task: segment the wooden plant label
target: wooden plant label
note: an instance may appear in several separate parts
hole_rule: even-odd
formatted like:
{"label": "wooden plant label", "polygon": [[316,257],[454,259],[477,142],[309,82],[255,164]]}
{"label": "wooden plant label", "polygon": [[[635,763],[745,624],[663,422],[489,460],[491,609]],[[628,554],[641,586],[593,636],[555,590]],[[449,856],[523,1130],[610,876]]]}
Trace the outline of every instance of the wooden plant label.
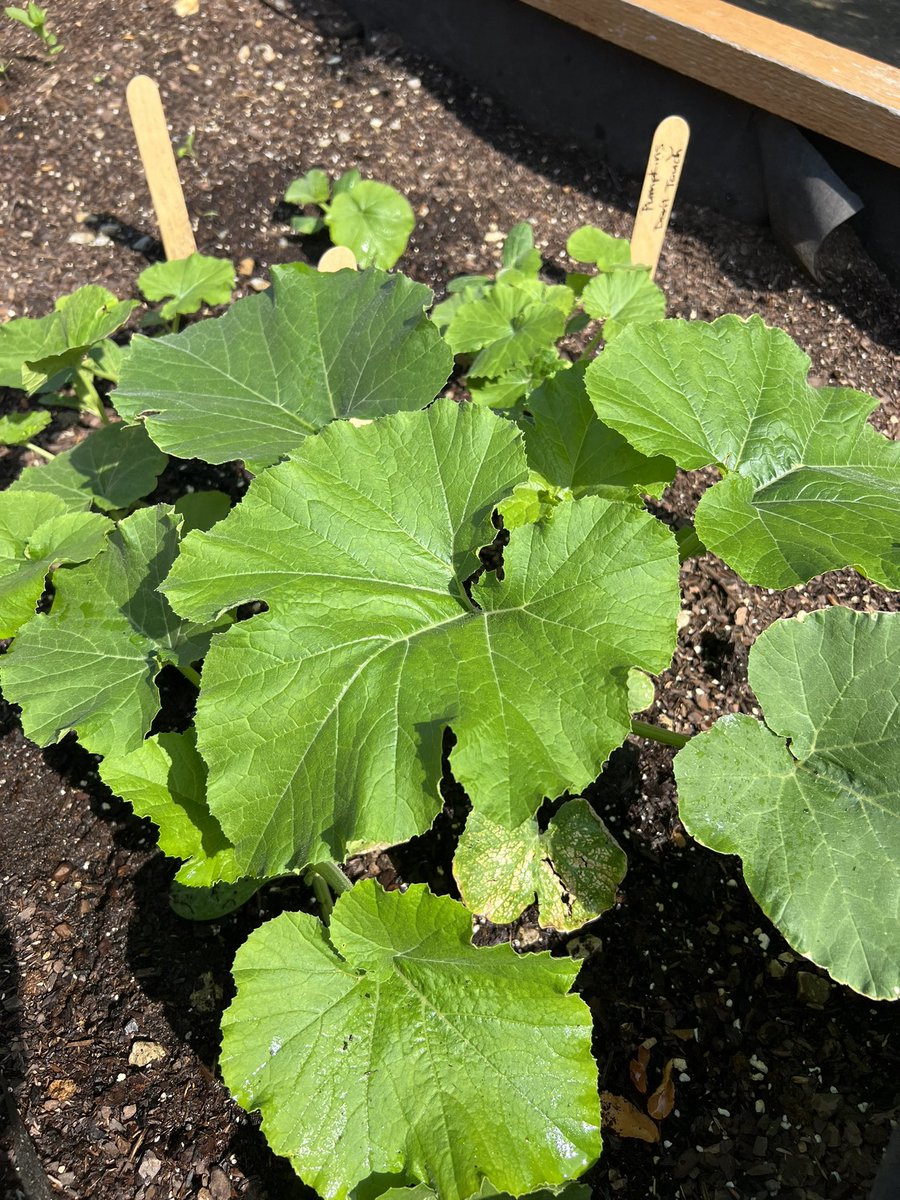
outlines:
{"label": "wooden plant label", "polygon": [[126,98],[165,253],[168,261],[185,258],[196,252],[196,244],[181,185],[158,85],[149,76],[139,75],[132,79],[126,88]]}
{"label": "wooden plant label", "polygon": [[347,247],[337,245],[330,248],[322,255],[318,263],[318,272],[333,273],[343,269],[357,270],[357,261],[353,252]]}
{"label": "wooden plant label", "polygon": [[690,134],[688,123],[681,116],[669,116],[659,124],[654,134],[630,243],[632,262],[649,266],[651,278],[655,275],[677,190]]}

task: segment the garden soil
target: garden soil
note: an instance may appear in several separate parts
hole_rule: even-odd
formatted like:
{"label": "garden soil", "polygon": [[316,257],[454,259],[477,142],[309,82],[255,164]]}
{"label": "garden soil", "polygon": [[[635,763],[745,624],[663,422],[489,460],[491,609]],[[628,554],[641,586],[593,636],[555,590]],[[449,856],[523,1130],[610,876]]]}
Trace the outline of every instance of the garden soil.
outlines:
{"label": "garden soil", "polygon": [[[627,236],[639,188],[565,145],[537,139],[481,94],[410,54],[394,35],[367,35],[337,7],[255,0],[132,0],[126,5],[56,0],[47,8],[65,50],[47,63],[25,29],[3,24],[0,90],[0,319],[45,313],[58,295],[90,281],[133,296],[136,276],[160,251],[123,101],[127,79],[143,71],[159,80],[176,142],[195,137],[180,167],[200,249],[238,262],[241,294],[262,286],[270,264],[319,254],[322,244],[292,242],[279,199],[292,178],[316,163],[334,171],[354,166],[405,191],[417,212],[417,229],[400,268],[437,288],[452,275],[497,268],[502,230],[531,219],[551,276],[561,271],[566,234],[585,221]],[[309,1194],[267,1149],[254,1118],[233,1105],[217,1076],[218,1018],[232,991],[228,965],[248,930],[275,911],[311,903],[301,884],[271,887],[234,918],[192,925],[173,915],[166,900],[173,867],[154,850],[154,831],[101,788],[93,760],[69,740],[43,752],[28,743],[8,707],[0,724],[0,1065],[7,1103],[1,1109],[4,1197],[287,1199]],[[630,856],[618,906],[575,942],[586,958],[579,985],[594,1015],[602,1092],[644,1109],[668,1064],[671,1108],[649,1142],[606,1129],[604,1158],[589,1177],[596,1197],[630,1200],[847,1200],[866,1196],[900,1105],[900,1008],[858,998],[790,951],[747,894],[737,862],[694,846],[677,820],[670,750],[636,741],[617,753],[590,795]],[[711,319],[725,312],[756,313],[791,332],[811,357],[814,383],[857,386],[882,402],[872,422],[893,437],[899,427],[897,296],[846,229],[826,244],[819,283],[806,279],[763,232],[678,204],[658,274],[671,314]],[[838,603],[869,611],[900,603],[850,572],[836,572],[784,594],[749,587],[709,555],[685,567],[679,649],[650,718],[685,732],[706,728],[722,711],[758,712],[746,682],[747,648],[774,618]],[[424,879],[450,890],[447,862],[465,804],[452,788],[436,832],[399,852],[352,865],[389,885]],[[665,520],[684,524],[709,478],[679,478],[658,507]],[[546,944],[531,915],[512,929],[482,930],[480,937],[511,937],[523,950]],[[43,440],[58,449],[84,433],[63,414]],[[0,473],[8,483],[29,455],[7,450]],[[171,468],[168,480],[203,481],[189,464]],[[643,1044],[647,1081],[630,1066]]]}

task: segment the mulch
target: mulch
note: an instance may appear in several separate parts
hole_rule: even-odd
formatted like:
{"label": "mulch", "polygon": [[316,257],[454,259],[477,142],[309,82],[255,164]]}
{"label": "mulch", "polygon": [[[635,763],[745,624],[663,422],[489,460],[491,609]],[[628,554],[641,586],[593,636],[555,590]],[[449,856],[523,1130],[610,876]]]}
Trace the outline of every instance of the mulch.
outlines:
{"label": "mulch", "polygon": [[[173,0],[136,0],[126,6],[57,0],[48,9],[65,51],[46,64],[24,30],[5,28],[0,120],[6,186],[0,194],[0,319],[45,313],[59,294],[91,281],[132,296],[137,274],[160,250],[123,103],[125,82],[140,71],[159,79],[176,140],[195,130],[195,156],[180,167],[201,250],[243,262],[239,292],[248,292],[272,264],[315,255],[320,246],[290,240],[280,199],[289,181],[314,164],[336,171],[353,166],[406,192],[419,220],[401,269],[438,289],[453,275],[497,268],[497,232],[529,218],[551,271],[572,228],[588,221],[627,237],[639,188],[568,145],[538,139],[482,94],[406,51],[394,34],[368,35],[335,5],[302,1],[285,15],[259,0],[202,0],[196,15],[178,17]],[[229,963],[250,929],[274,912],[310,903],[302,884],[274,885],[234,916],[212,924],[185,923],[167,907],[172,865],[155,852],[153,830],[101,787],[93,759],[70,740],[43,752],[24,740],[14,709],[0,711],[0,899],[0,1069],[7,1094],[5,1196],[219,1200],[310,1195],[226,1094],[216,1074],[219,1014],[231,993]],[[603,1090],[645,1104],[628,1071],[639,1044],[649,1046],[649,1091],[671,1061],[676,1100],[655,1144],[606,1133],[604,1157],[590,1176],[595,1196],[684,1200],[842,1200],[866,1195],[900,1106],[900,1010],[853,995],[791,951],[748,896],[737,863],[694,846],[678,823],[669,750],[635,741],[616,753],[590,796],[630,856],[619,904],[581,938],[581,990],[595,1017],[595,1048]],[[738,226],[702,208],[679,204],[658,274],[671,315],[711,319],[725,312],[756,313],[789,331],[811,357],[813,382],[860,387],[881,401],[873,424],[895,437],[899,418],[897,295],[846,228],[826,245],[819,283],[805,278],[764,231]],[[722,711],[758,712],[746,682],[747,651],[757,634],[775,618],[837,602],[866,610],[900,608],[900,600],[846,570],[781,594],[748,586],[708,555],[685,566],[679,652],[660,684],[654,718],[685,731],[706,728]],[[449,787],[447,815],[434,834],[395,854],[354,866],[389,883],[422,879],[448,888],[445,865],[464,801]],[[689,519],[707,477],[679,477],[660,505],[667,520]],[[545,944],[529,916],[497,934],[531,947]],[[9,450],[0,461],[0,478],[11,479],[29,455]],[[50,429],[48,445],[80,436],[68,418]]]}

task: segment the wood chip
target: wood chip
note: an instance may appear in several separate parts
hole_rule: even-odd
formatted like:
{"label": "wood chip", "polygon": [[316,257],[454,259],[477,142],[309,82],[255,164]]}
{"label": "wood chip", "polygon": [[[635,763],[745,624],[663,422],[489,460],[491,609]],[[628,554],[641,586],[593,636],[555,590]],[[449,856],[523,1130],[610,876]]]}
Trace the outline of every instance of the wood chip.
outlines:
{"label": "wood chip", "polygon": [[623,1138],[631,1138],[653,1143],[659,1141],[659,1131],[656,1125],[625,1098],[604,1091],[601,1096],[603,1123]]}

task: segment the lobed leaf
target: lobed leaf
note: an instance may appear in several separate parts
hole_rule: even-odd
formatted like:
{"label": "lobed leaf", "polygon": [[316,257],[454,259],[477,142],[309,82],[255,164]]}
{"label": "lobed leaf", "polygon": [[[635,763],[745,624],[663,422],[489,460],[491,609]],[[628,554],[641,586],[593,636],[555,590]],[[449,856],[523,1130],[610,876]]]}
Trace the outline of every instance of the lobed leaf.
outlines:
{"label": "lobed leaf", "polygon": [[649,272],[641,269],[629,270],[619,269],[607,274],[601,274],[589,280],[582,293],[582,303],[585,310],[591,317],[603,321],[603,339],[608,343],[630,325],[644,325],[661,320],[665,314],[665,296],[650,277]]}
{"label": "lobed leaf", "polygon": [[330,182],[327,173],[320,168],[313,168],[290,184],[284,196],[285,202],[301,206],[314,204],[319,205],[328,202],[331,192]]}
{"label": "lobed leaf", "polygon": [[46,385],[52,378],[77,366],[92,347],[122,326],[137,303],[133,301],[120,301],[103,287],[87,286],[57,300],[54,311],[41,318],[17,318],[0,326],[0,386],[18,388],[33,392]]}
{"label": "lobed leaf", "polygon": [[517,532],[504,552],[505,580],[486,575],[469,596],[465,580],[479,568],[475,550],[492,537],[491,510],[527,473],[516,427],[483,410],[440,401],[424,414],[399,414],[358,429],[342,423],[305,442],[293,459],[257,478],[243,502],[208,534],[190,534],[163,589],[177,611],[201,622],[248,600],[264,600],[269,609],[216,638],[206,662],[196,721],[200,751],[210,765],[209,802],[248,873],[269,874],[361,849],[403,841],[427,828],[438,810],[443,730],[450,724],[460,741],[453,752],[454,773],[486,815],[512,829],[533,814],[543,797],[586,785],[629,730],[626,675],[632,664],[654,672],[666,667],[674,645],[678,566],[674,539],[659,523],[633,507],[591,497],[561,507],[552,521]]}
{"label": "lobed leaf", "polygon": [[462,899],[469,908],[496,923],[510,923],[537,899],[541,926],[573,932],[615,904],[617,887],[626,872],[627,858],[589,804],[583,798],[566,801],[541,832],[533,818],[512,831],[489,820],[476,808],[470,813],[454,856],[453,871]]}
{"label": "lobed leaf", "polygon": [[[195,734],[192,729],[185,733],[163,733],[146,739],[136,748],[124,754],[114,746],[99,764],[100,777],[112,792],[126,800],[138,816],[150,819],[159,829],[158,845],[161,851],[169,857],[185,860],[175,878],[185,887],[208,888],[217,883],[234,884],[244,877],[236,863],[233,849],[209,809],[206,798],[206,765],[197,750]],[[260,881],[248,881],[255,891]]]}
{"label": "lobed leaf", "polygon": [[522,423],[529,466],[558,488],[571,488],[575,495],[595,494],[624,499],[643,493],[658,497],[674,477],[676,468],[671,459],[664,457],[648,458],[634,449],[624,437],[599,421],[585,389],[586,364],[581,362],[559,372],[530,394],[526,407],[531,419]]}
{"label": "lobed leaf", "polygon": [[24,624],[32,619],[49,575],[62,564],[84,563],[100,553],[113,526],[107,519],[93,513],[69,511],[67,505],[57,497],[36,492],[8,490],[0,494],[0,637],[13,637]]}
{"label": "lobed leaf", "polygon": [[[56,741],[73,729],[86,749],[99,754],[128,753],[139,748],[160,706],[154,678],[164,663],[187,666],[205,656],[212,625],[201,626],[177,617],[157,589],[178,553],[178,521],[165,505],[139,510],[121,522],[108,538],[105,551],[83,566],[55,574],[56,595],[50,615],[35,616],[22,629],[0,666],[0,678],[6,698],[22,707],[22,724],[27,736],[42,746]],[[54,529],[76,520],[102,523],[104,537],[110,523],[97,515],[68,513],[55,521]],[[41,502],[62,505],[54,496],[40,496]]]}
{"label": "lobed leaf", "polygon": [[721,718],[710,730],[695,737],[674,759],[682,819],[692,835],[713,849],[742,856],[745,881],[758,902],[794,948],[824,968],[837,980],[873,998],[900,998],[900,744],[900,613],[861,613],[836,607],[775,623],[758,638],[750,653],[749,681],[763,709],[765,724],[739,714]]}
{"label": "lobed leaf", "polygon": [[49,412],[33,411],[23,412],[14,412],[0,418],[0,445],[13,446],[23,445],[29,442],[47,427],[52,422],[52,416]]}
{"label": "lobed leaf", "polygon": [[57,455],[50,463],[26,468],[9,488],[10,493],[25,491],[54,495],[63,500],[70,510],[88,509],[92,503],[107,511],[126,508],[153,491],[168,459],[152,442],[143,428],[115,423],[95,431],[71,449]]}
{"label": "lobed leaf", "polygon": [[152,339],[135,337],[114,398],[118,411],[131,421],[145,414],[146,429],[160,448],[181,457],[199,457],[214,464],[242,458],[255,471],[295,449],[306,437],[337,417],[371,418],[387,412],[419,408],[430,402],[446,381],[453,362],[436,329],[423,316],[432,294],[422,285],[377,271],[321,274],[285,266],[272,269],[273,287],[263,293],[237,301],[222,318],[204,321],[176,335]]}
{"label": "lobed leaf", "polygon": [[166,300],[158,312],[164,321],[171,321],[179,315],[187,315],[197,312],[202,305],[224,305],[230,302],[235,280],[234,267],[230,260],[207,256],[195,252],[186,258],[155,263],[145,269],[138,277],[138,286],[146,299],[152,302]]}
{"label": "lobed leaf", "polygon": [[566,248],[570,257],[580,262],[593,263],[602,271],[606,272],[631,263],[630,245],[627,240],[610,235],[597,227],[588,225],[575,230],[568,238]]}
{"label": "lobed leaf", "polygon": [[644,454],[668,453],[685,470],[716,464],[727,476],[704,494],[696,513],[696,532],[704,544],[753,584],[781,588],[803,583],[823,572],[849,565],[885,587],[900,589],[900,446],[876,432],[865,420],[877,401],[847,388],[813,389],[806,380],[810,360],[784,332],[767,328],[759,317],[724,316],[713,323],[670,321],[626,331],[589,367],[586,387],[599,416]]}
{"label": "lobed leaf", "polygon": [[[476,354],[469,371],[476,378],[490,378],[527,365],[538,355],[553,347],[565,330],[566,320],[574,298],[567,288],[551,288],[539,283],[532,289],[499,282],[486,294],[477,299],[467,300],[456,310],[446,329],[445,337],[454,354]],[[564,304],[559,301],[559,292],[566,292],[568,298]]]}
{"label": "lobed leaf", "polygon": [[307,914],[285,913],[255,931],[237,953],[234,972],[238,995],[224,1015],[221,1066],[226,1084],[243,1107],[262,1110],[262,1129],[275,1152],[287,1156],[303,1181],[331,1200],[344,1200],[360,1182],[381,1174],[426,1183],[446,1200],[466,1200],[486,1182],[514,1196],[576,1177],[598,1157],[600,1145],[596,1068],[590,1057],[591,1019],[584,1002],[570,992],[578,966],[543,954],[518,957],[508,944],[478,950],[471,945],[471,918],[462,905],[416,884],[405,893],[385,892],[367,880],[337,900],[328,931]]}

